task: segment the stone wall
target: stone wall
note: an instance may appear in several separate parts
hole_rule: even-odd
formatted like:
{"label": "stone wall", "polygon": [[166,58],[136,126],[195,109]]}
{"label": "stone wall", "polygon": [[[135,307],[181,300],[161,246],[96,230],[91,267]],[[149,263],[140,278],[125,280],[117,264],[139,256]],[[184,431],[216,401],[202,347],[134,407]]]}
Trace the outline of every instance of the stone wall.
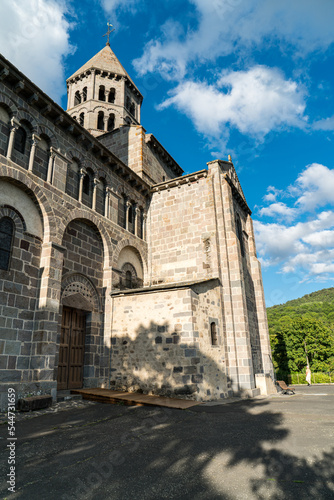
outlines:
{"label": "stone wall", "polygon": [[214,210],[214,201],[212,189],[212,181],[210,176],[195,179],[195,173],[188,182],[171,187],[161,186],[161,189],[153,194],[149,212],[148,235],[150,250],[151,276],[152,284],[160,282],[179,282],[197,279],[204,279],[218,276],[215,215]]}
{"label": "stone wall", "polygon": [[[42,242],[38,236],[29,233],[23,216],[16,210],[0,204],[0,218],[7,217],[13,221],[15,228],[12,248],[8,270],[0,270],[0,287],[1,291],[0,322],[0,382],[25,382],[38,380],[40,376],[44,379],[47,375],[45,369],[49,368],[44,344],[40,342],[39,332],[35,330],[35,312],[39,296],[40,286],[40,262]],[[30,217],[27,212],[24,217]]]}
{"label": "stone wall", "polygon": [[[169,396],[177,396],[200,400],[207,400],[227,397],[230,393],[229,385],[225,366],[225,350],[223,321],[219,287],[214,279],[207,282],[182,289],[154,290],[148,293],[127,293],[123,296],[113,296],[113,301],[111,369],[111,387]],[[218,329],[218,345],[211,346],[210,321],[217,321]]]}
{"label": "stone wall", "polygon": [[159,146],[155,146],[156,142],[154,138],[153,141],[148,141],[146,136],[144,145],[143,150],[143,172],[142,176],[144,180],[151,184],[157,184],[174,178],[181,175],[181,171],[177,175],[170,166],[170,161],[167,156],[163,152],[159,153]]}
{"label": "stone wall", "polygon": [[164,161],[158,152],[157,148],[153,148],[152,144],[146,142],[146,136],[145,129],[139,125],[126,125],[118,129],[99,138],[100,141],[135,172],[147,182],[151,185],[159,183],[169,179],[175,178],[176,176],[171,167],[167,163],[167,154]]}

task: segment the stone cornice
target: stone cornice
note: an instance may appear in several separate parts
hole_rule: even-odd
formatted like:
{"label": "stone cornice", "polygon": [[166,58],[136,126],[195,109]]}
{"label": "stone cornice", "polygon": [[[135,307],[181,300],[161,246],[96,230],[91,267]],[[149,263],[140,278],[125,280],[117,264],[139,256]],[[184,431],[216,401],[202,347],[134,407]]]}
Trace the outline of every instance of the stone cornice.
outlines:
{"label": "stone cornice", "polygon": [[[85,69],[82,73],[76,74],[73,78],[73,76],[69,77],[66,81],[67,85],[76,81],[81,80],[83,76],[87,76],[91,74],[93,71],[101,73],[106,73],[106,71],[105,71],[100,68],[92,66],[91,68]],[[115,78],[119,77],[120,79],[124,78],[125,81],[129,87],[130,88],[134,88],[135,92],[140,99],[140,102],[144,101],[143,100],[143,96],[139,90],[131,79],[128,75],[123,75],[110,72],[107,72],[109,77]]]}
{"label": "stone cornice", "polygon": [[156,184],[151,188],[151,192],[153,193],[165,190],[168,190],[172,188],[179,187],[185,184],[190,184],[199,180],[199,179],[206,178],[209,172],[205,169],[203,170],[176,178],[171,179],[162,183]]}

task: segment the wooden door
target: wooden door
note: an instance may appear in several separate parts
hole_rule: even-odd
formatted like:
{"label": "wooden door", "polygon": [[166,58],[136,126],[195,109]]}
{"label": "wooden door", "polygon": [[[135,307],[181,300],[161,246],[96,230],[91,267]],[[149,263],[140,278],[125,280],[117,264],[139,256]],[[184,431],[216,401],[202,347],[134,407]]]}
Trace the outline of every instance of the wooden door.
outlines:
{"label": "wooden door", "polygon": [[85,339],[86,316],[84,312],[79,310],[63,307],[59,355],[58,374],[58,389],[68,389],[81,388],[83,384],[83,369],[84,361]]}

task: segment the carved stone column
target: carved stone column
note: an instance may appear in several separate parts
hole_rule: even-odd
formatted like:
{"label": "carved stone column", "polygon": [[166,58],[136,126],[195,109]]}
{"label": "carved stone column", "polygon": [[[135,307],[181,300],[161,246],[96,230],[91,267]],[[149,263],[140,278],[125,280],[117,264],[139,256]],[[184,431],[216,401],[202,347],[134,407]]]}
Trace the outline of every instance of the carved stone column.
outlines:
{"label": "carved stone column", "polygon": [[14,143],[15,137],[15,133],[17,129],[18,129],[20,125],[19,121],[15,118],[13,116],[10,123],[11,123],[9,139],[7,151],[7,155],[6,155],[8,159],[11,159],[12,154],[13,150]]}
{"label": "carved stone column", "polygon": [[129,230],[129,212],[131,205],[132,205],[130,201],[126,201],[125,208],[126,208],[125,213],[125,228],[128,232]]}
{"label": "carved stone column", "polygon": [[110,194],[111,190],[108,186],[105,191],[105,200],[104,213],[105,217],[109,218],[110,216]]}
{"label": "carved stone column", "polygon": [[96,205],[97,189],[97,185],[98,185],[100,181],[96,178],[94,178],[93,181],[93,186],[92,203],[92,208],[95,212],[96,210]]}
{"label": "carved stone column", "polygon": [[106,131],[107,133],[108,129],[108,117],[109,119],[108,115],[104,117],[104,131]]}
{"label": "carved stone column", "polygon": [[36,147],[39,141],[41,140],[40,137],[35,134],[33,134],[32,137],[32,144],[30,152],[29,161],[28,171],[31,172],[33,171],[33,167],[35,155]]}
{"label": "carved stone column", "polygon": [[79,183],[79,202],[82,202],[83,186],[83,180],[87,172],[86,171],[84,168],[81,168],[79,174],[80,178]]}
{"label": "carved stone column", "polygon": [[48,166],[47,177],[47,181],[48,183],[52,183],[53,174],[53,170],[55,154],[52,147],[50,149],[50,154]]}
{"label": "carved stone column", "polygon": [[138,237],[140,237],[140,231],[141,215],[141,211],[137,206],[135,209],[135,235]]}
{"label": "carved stone column", "polygon": [[147,238],[147,214],[143,214],[143,240],[146,240]]}
{"label": "carved stone column", "polygon": [[[91,73],[91,77],[93,81],[93,83],[91,87],[92,88],[92,92],[91,99],[95,100],[96,98],[95,94],[96,78],[96,71],[93,69]],[[88,99],[88,96],[87,97]]]}

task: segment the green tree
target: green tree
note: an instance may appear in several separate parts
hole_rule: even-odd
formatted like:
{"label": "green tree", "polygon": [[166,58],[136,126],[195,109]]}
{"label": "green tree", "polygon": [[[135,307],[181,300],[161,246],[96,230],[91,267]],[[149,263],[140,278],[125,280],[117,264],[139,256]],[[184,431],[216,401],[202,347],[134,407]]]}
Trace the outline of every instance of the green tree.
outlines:
{"label": "green tree", "polygon": [[271,334],[272,343],[273,357],[276,367],[283,371],[297,372],[305,369],[308,359],[312,371],[330,371],[332,368],[334,353],[334,344],[331,330],[320,321],[310,318],[294,318],[287,322],[281,323],[280,330]]}

